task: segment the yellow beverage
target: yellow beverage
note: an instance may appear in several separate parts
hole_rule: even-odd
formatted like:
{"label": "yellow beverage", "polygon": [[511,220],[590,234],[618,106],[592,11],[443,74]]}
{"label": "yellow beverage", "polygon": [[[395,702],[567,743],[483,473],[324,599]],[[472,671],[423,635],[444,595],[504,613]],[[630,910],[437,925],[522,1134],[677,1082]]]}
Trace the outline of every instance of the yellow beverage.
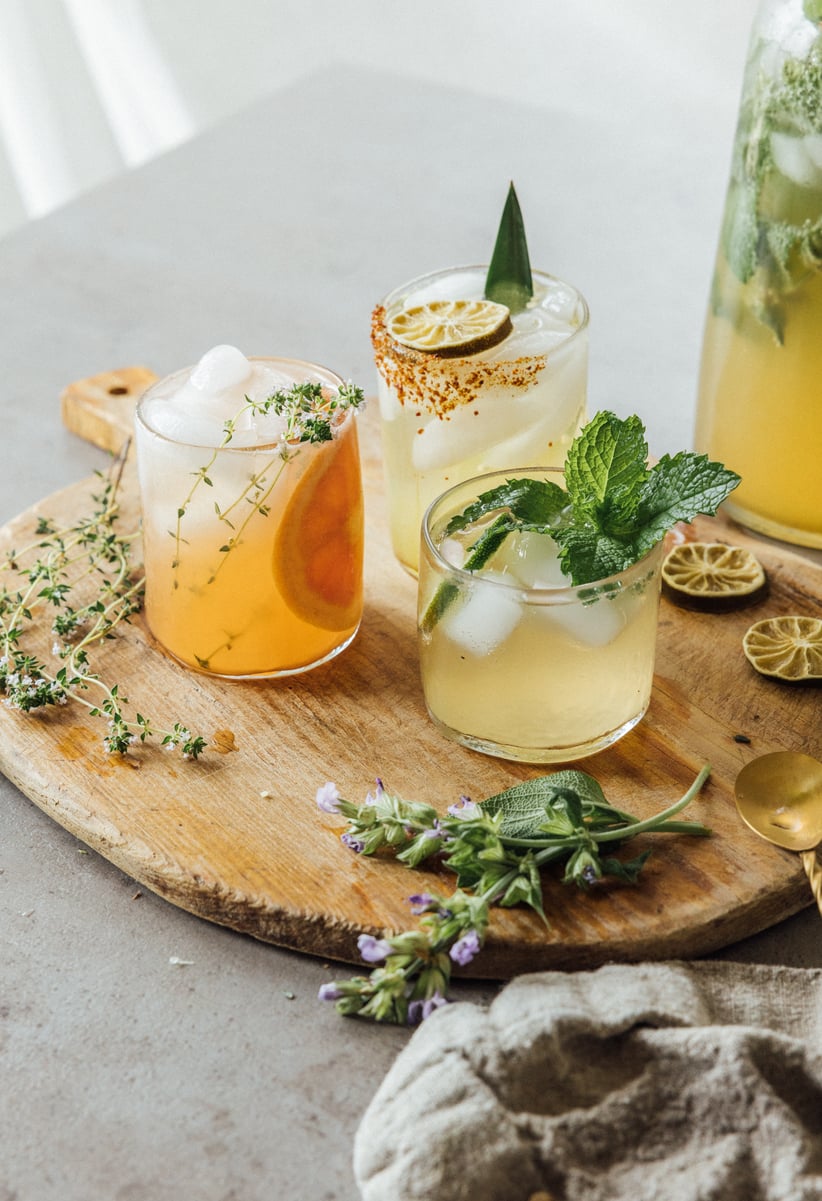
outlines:
{"label": "yellow beverage", "polygon": [[534,296],[525,309],[511,315],[511,332],[494,346],[466,356],[419,351],[399,344],[389,334],[386,324],[399,312],[432,300],[481,300],[487,272],[485,266],[448,269],[413,281],[392,292],[372,315],[372,340],[377,368],[383,452],[392,542],[396,557],[409,572],[417,572],[421,518],[430,503],[450,486],[493,469],[540,464],[562,466],[569,446],[586,419],[588,308],[579,291],[544,273],[533,272]]}
{"label": "yellow beverage", "polygon": [[[649,704],[654,668],[662,543],[622,573],[594,583],[573,587],[560,571],[555,541],[546,533],[513,533],[476,574],[463,569],[464,547],[475,543],[483,527],[471,524],[458,534],[442,535],[448,519],[471,499],[471,492],[458,487],[433,504],[426,518],[420,562],[420,649],[422,682],[429,714],[445,736],[484,753],[524,762],[547,763],[584,758],[617,741],[641,719]],[[467,485],[477,495],[511,477],[512,472],[484,477]]]}
{"label": "yellow beverage", "polygon": [[[231,438],[245,445],[192,445],[161,433],[169,427],[169,404],[185,409],[176,399],[185,383],[178,375],[150,390],[141,403],[136,427],[141,490],[146,587],[145,612],[152,633],[177,660],[211,674],[235,677],[287,675],[318,665],[342,650],[356,634],[362,611],[363,511],[359,455],[354,413],[341,411],[332,420],[332,437],[316,443],[271,438],[277,426],[270,419],[244,420]],[[342,382],[322,369],[282,360],[257,360],[281,382],[319,381],[329,397]],[[217,410],[236,410],[237,396],[218,397]],[[207,433],[199,406],[198,425],[190,424],[203,440]],[[249,380],[241,380],[242,396],[249,390]],[[266,389],[273,380],[264,374]]]}
{"label": "yellow beverage", "polygon": [[738,520],[761,532],[805,545],[822,547],[822,274],[816,273],[792,294],[786,308],[785,342],[780,344],[769,329],[751,315],[745,286],[734,280],[726,264],[720,263],[717,270],[724,278],[727,291],[735,294],[737,315],[735,322],[718,313],[709,313],[705,333],[696,437],[696,446],[741,474],[742,481],[725,508]]}
{"label": "yellow beverage", "polygon": [[822,217],[822,44],[818,29],[799,6],[763,6],[751,45],[734,151],[731,176],[704,340],[695,441],[697,447],[741,474],[741,483],[726,506],[730,514],[755,530],[802,545],[822,547]]}

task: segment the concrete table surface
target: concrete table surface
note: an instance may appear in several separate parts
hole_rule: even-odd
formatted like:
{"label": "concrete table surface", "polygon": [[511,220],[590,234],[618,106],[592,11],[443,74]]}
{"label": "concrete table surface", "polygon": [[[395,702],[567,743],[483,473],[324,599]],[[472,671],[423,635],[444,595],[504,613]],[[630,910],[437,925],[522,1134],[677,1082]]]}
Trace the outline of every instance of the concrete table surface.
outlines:
{"label": "concrete table surface", "polygon": [[[509,178],[516,180],[535,266],[569,277],[586,293],[592,309],[590,407],[643,414],[656,454],[690,445],[700,336],[735,115],[693,95],[673,98],[640,128],[640,98],[600,97],[590,111],[521,106],[380,75],[340,68],[276,94],[173,153],[76,201],[0,243],[0,326],[3,338],[1,520],[104,465],[105,457],[61,428],[57,396],[67,382],[114,367],[142,364],[162,373],[194,360],[213,343],[233,342],[251,354],[282,354],[322,362],[374,391],[367,321],[375,299],[405,278],[451,263],[486,260]],[[0,1201],[270,1201],[281,1198],[354,1201],[351,1142],[359,1117],[409,1032],[343,1020],[314,998],[335,969],[201,922],[144,891],[53,823],[5,780],[0,781]],[[730,958],[822,966],[817,913],[810,911],[725,953]],[[495,986],[462,985],[456,996],[484,1001]],[[380,764],[363,764],[363,779],[376,775]]]}

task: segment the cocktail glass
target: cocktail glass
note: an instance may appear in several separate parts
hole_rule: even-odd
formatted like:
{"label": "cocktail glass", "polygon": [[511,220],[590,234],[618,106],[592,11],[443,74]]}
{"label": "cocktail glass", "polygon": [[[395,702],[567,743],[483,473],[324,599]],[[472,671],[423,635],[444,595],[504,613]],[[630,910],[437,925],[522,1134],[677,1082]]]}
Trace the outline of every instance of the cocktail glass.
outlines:
{"label": "cocktail glass", "polygon": [[643,558],[619,574],[581,586],[572,586],[560,570],[555,541],[546,533],[511,533],[483,568],[475,572],[464,570],[465,544],[473,544],[484,526],[468,527],[459,534],[445,534],[447,523],[480,495],[513,478],[552,479],[562,484],[562,472],[541,467],[488,474],[455,486],[430,505],[423,522],[419,578],[419,640],[423,689],[429,714],[441,732],[454,741],[487,754],[523,762],[544,763],[581,759],[613,744],[635,726],[648,708],[653,678],[663,543],[659,543]]}
{"label": "cocktail glass", "polygon": [[[281,358],[244,359],[237,351],[240,360],[217,356],[217,372],[241,360],[250,366],[247,378],[233,378],[225,389],[205,383],[198,396],[196,369],[187,368],[154,384],[141,399],[136,416],[136,439],[143,517],[143,538],[146,580],[145,615],[153,635],[174,658],[197,670],[224,677],[273,677],[305,672],[339,654],[355,637],[362,614],[363,505],[356,421],[353,409],[332,413],[330,440],[290,442],[278,416],[255,414],[243,398],[262,400],[277,390],[306,381],[320,385],[324,399],[337,395],[343,381],[323,366]],[[227,421],[233,431],[226,446]]]}
{"label": "cocktail glass", "polygon": [[397,559],[411,573],[417,573],[421,519],[429,503],[449,487],[483,472],[535,462],[562,466],[568,447],[586,419],[588,305],[577,289],[547,274],[533,272],[534,295],[524,310],[511,314],[512,331],[502,341],[475,354],[459,355],[422,351],[400,344],[390,334],[386,325],[396,313],[433,300],[482,300],[488,267],[476,266],[448,269],[418,278],[390,293],[374,310],[372,323],[392,545]]}

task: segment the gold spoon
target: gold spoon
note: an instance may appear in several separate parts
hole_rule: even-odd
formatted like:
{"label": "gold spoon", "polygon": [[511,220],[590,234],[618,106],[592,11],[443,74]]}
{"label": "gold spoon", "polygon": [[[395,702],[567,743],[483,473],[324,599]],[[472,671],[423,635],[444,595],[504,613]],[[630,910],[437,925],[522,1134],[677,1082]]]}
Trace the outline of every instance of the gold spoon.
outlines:
{"label": "gold spoon", "polygon": [[822,842],[822,763],[807,755],[796,752],[774,752],[753,759],[740,771],[735,784],[735,794],[738,811],[748,826],[763,838],[781,847],[799,853],[817,905],[822,914],[822,868],[817,860],[816,849]]}

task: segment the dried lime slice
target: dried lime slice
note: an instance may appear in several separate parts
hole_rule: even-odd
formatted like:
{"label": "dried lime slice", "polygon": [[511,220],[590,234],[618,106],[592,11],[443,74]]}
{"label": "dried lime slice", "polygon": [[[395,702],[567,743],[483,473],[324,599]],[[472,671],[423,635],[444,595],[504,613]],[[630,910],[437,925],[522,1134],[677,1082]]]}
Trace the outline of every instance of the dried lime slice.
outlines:
{"label": "dried lime slice", "polygon": [[666,593],[676,602],[686,606],[710,609],[737,607],[760,598],[766,587],[766,577],[763,567],[753,553],[743,548],[719,543],[685,542],[674,547],[665,558],[662,568],[662,580]]}
{"label": "dried lime slice", "polygon": [[749,661],[758,672],[770,677],[793,682],[822,679],[822,619],[806,616],[789,615],[769,618],[756,623],[749,628],[743,639],[744,652]]}
{"label": "dried lime slice", "polygon": [[386,322],[388,331],[396,341],[407,347],[439,355],[469,355],[488,348],[503,340],[512,331],[509,309],[504,305],[484,300],[434,300],[427,303],[412,306],[393,315]]}

